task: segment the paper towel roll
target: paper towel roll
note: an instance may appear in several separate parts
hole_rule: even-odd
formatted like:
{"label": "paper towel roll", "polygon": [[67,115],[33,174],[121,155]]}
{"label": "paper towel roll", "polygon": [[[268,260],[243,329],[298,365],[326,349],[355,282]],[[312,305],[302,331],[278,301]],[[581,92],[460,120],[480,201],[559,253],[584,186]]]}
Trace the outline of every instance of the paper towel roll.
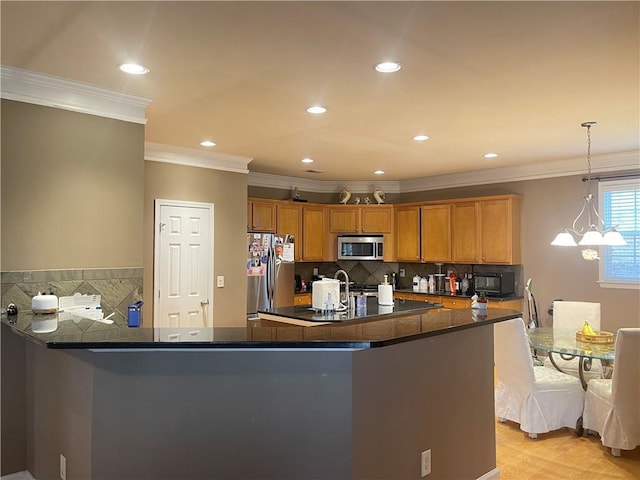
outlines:
{"label": "paper towel roll", "polygon": [[378,286],[378,305],[394,305],[393,296],[393,290],[392,285],[388,284],[382,284]]}

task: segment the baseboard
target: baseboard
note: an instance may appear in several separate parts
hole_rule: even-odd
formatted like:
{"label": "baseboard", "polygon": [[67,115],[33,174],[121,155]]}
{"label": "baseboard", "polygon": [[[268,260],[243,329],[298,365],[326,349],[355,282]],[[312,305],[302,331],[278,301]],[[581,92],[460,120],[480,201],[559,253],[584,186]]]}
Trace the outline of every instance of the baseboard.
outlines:
{"label": "baseboard", "polygon": [[35,480],[35,478],[27,471],[21,471],[23,472],[18,472],[3,476],[0,477],[0,480]]}
{"label": "baseboard", "polygon": [[499,480],[500,478],[500,471],[497,467],[492,470],[486,473],[477,479],[478,480]]}

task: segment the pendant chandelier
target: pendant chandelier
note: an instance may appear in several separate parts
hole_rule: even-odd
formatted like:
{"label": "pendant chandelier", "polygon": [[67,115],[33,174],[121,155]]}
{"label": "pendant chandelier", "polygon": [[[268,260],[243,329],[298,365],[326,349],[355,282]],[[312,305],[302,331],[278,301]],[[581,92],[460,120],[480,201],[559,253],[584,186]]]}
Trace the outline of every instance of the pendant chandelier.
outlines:
{"label": "pendant chandelier", "polygon": [[[583,199],[583,207],[573,221],[571,228],[566,228],[556,236],[550,245],[574,247],[579,245],[583,247],[582,255],[585,260],[595,260],[599,259],[598,251],[593,248],[602,245],[613,246],[626,245],[626,242],[620,233],[613,227],[605,227],[604,222],[598,213],[591,190],[592,175],[591,164],[591,128],[597,122],[585,122],[580,125],[587,129],[587,152],[588,172],[586,180],[587,192]],[[574,239],[574,235],[579,238],[578,244]]]}

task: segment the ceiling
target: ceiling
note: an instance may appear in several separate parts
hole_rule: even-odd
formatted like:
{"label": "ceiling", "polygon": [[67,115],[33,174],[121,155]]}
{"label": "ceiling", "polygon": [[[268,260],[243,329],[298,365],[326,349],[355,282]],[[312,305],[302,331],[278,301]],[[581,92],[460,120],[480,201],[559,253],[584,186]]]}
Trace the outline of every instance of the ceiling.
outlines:
{"label": "ceiling", "polygon": [[[146,142],[250,157],[249,171],[320,180],[401,180],[586,157],[586,132],[581,122],[598,121],[592,130],[593,156],[640,150],[640,2],[106,2],[1,2],[1,61],[5,65],[57,76],[152,99],[146,111]],[[136,60],[151,70],[146,76],[128,76],[117,69],[118,64]],[[377,74],[373,64],[385,60],[399,61],[403,68],[394,74]],[[304,110],[313,103],[327,106],[327,113],[313,116]],[[421,133],[431,136],[427,142],[414,142],[411,136]],[[218,144],[209,150],[198,144],[207,138]],[[316,160],[311,166],[299,163],[304,156]],[[482,158],[488,151],[500,154],[495,160]],[[377,168],[387,172],[379,178],[372,173]]]}

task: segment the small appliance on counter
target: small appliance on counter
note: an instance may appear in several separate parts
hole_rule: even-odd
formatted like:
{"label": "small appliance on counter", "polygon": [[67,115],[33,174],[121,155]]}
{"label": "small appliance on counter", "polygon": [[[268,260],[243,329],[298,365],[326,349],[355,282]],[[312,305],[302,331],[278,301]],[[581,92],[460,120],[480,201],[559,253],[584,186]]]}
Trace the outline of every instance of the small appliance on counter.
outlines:
{"label": "small appliance on counter", "polygon": [[502,297],[515,294],[515,276],[513,272],[503,272],[501,273],[475,273],[473,277],[473,291],[476,293],[484,293],[488,296]]}
{"label": "small appliance on counter", "polygon": [[323,278],[323,279],[312,282],[312,308],[319,311],[331,311],[338,310],[340,306],[340,281],[336,279]]}

